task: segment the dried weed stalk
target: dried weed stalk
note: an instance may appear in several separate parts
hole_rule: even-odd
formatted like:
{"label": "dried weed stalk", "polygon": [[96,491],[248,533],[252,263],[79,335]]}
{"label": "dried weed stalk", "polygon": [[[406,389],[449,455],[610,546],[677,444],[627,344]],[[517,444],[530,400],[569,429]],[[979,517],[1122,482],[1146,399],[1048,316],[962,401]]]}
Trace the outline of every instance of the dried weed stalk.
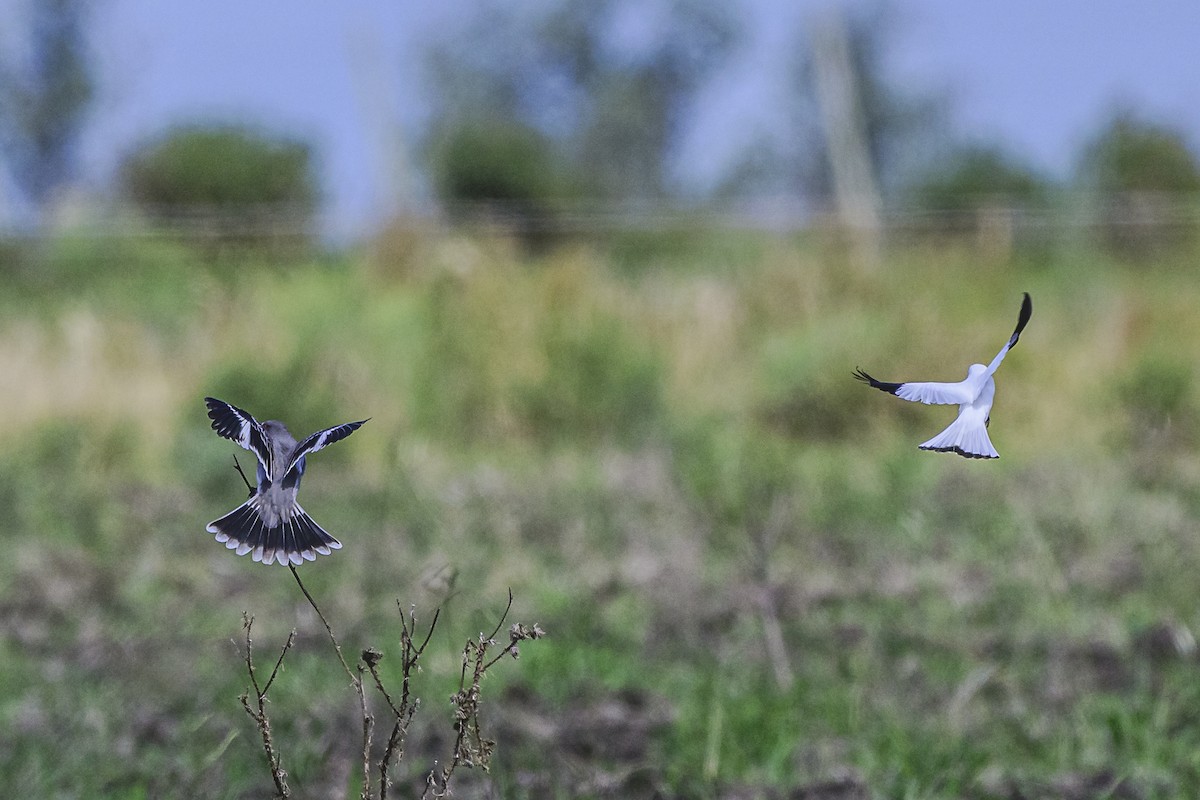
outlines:
{"label": "dried weed stalk", "polygon": [[[325,627],[338,658],[350,680],[357,696],[362,724],[362,800],[386,800],[392,783],[391,770],[403,757],[408,728],[421,701],[412,692],[412,680],[437,625],[440,610],[436,612],[418,645],[418,621],[414,610],[401,614],[401,682],[398,696],[387,689],[377,668],[384,655],[372,646],[364,649],[354,670],[345,659],[342,648],[323,613],[293,567],[293,576]],[[484,736],[479,719],[481,684],[488,670],[506,656],[519,657],[519,643],[546,635],[539,625],[512,624],[502,648],[496,639],[511,609],[513,598],[510,590],[506,608],[492,633],[468,640],[463,650],[459,689],[451,698],[456,736],[450,760],[444,767],[435,766],[427,775],[423,798],[442,798],[448,795],[451,777],[459,767],[488,769],[495,742]],[[278,799],[292,797],[278,747],[272,737],[270,720],[266,709],[267,695],[295,639],[296,631],[292,630],[266,682],[259,685],[250,633],[254,618],[244,613],[245,648],[243,656],[252,687],[240,696],[241,703],[259,730]],[[375,721],[367,700],[365,674],[369,672],[373,684],[392,715],[392,726],[383,750],[374,766],[371,759]],[[378,783],[371,779],[377,773]]]}
{"label": "dried weed stalk", "polygon": [[[373,646],[363,649],[355,669],[351,668],[329,622],[294,567],[289,567],[297,584],[320,619],[357,696],[361,719],[362,753],[362,800],[386,800],[391,783],[391,769],[404,757],[404,745],[413,716],[421,703],[412,691],[412,680],[436,627],[441,609],[436,612],[418,645],[418,623],[414,608],[406,614],[397,602],[401,618],[401,684],[398,696],[387,689],[377,668],[384,654]],[[446,767],[434,767],[428,774],[423,797],[442,798],[448,794],[451,776],[461,766],[487,769],[495,743],[483,736],[478,716],[482,678],[503,656],[519,657],[518,642],[544,637],[539,625],[514,624],[509,631],[509,639],[500,652],[493,655],[497,637],[511,609],[513,598],[510,590],[506,607],[492,634],[465,643],[459,691],[451,698],[455,711],[456,738],[451,759]],[[255,666],[251,635],[253,616],[243,613],[245,645],[243,656],[252,687],[240,696],[241,703],[258,728],[278,799],[292,797],[278,747],[273,738],[267,708],[267,695],[295,639],[296,631],[292,630],[266,682],[260,685]],[[383,752],[373,770],[371,758],[375,721],[367,700],[365,673],[369,673],[373,683],[394,719]],[[378,784],[373,784],[372,773],[378,773]]]}
{"label": "dried weed stalk", "polygon": [[[373,646],[362,650],[356,667],[352,670],[328,621],[293,565],[289,567],[296,583],[320,619],[357,696],[362,724],[362,783],[361,800],[386,800],[391,783],[391,767],[402,759],[409,726],[420,701],[412,693],[412,677],[436,627],[441,610],[437,609],[420,645],[416,644],[418,625],[414,608],[406,615],[397,600],[401,618],[401,686],[398,700],[387,690],[377,668],[384,654]],[[450,778],[459,766],[488,768],[495,742],[483,737],[478,717],[481,681],[488,670],[505,656],[519,657],[518,642],[545,636],[539,625],[513,624],[503,651],[488,659],[514,600],[510,590],[506,607],[490,637],[480,634],[479,641],[469,640],[464,648],[459,691],[450,699],[455,709],[456,742],[450,763],[442,768],[435,767],[429,772],[423,797],[443,797],[448,794]],[[250,688],[240,696],[241,703],[258,728],[278,798],[288,798],[292,795],[276,744],[273,739],[266,707],[268,693],[297,634],[293,628],[265,684],[259,685],[255,668],[251,636],[253,618],[244,612],[245,649],[244,657],[255,700],[252,706]],[[395,720],[376,768],[379,777],[377,795],[373,790],[371,756],[375,721],[367,700],[364,675],[367,671]],[[234,456],[234,466],[251,493],[254,489]]]}
{"label": "dried weed stalk", "polygon": [[254,618],[243,612],[243,627],[245,635],[245,646],[244,657],[255,698],[255,704],[252,708],[249,698],[250,689],[243,693],[239,698],[243,707],[255,722],[260,733],[272,778],[279,798],[290,798],[290,789],[287,783],[287,773],[282,768],[279,754],[275,747],[272,737],[269,719],[265,707],[267,693],[275,679],[285,656],[294,643],[296,630],[292,630],[284,646],[266,683],[260,687],[254,666],[251,633]]}
{"label": "dried weed stalk", "polygon": [[509,630],[509,640],[498,653],[491,657],[492,649],[498,646],[496,639],[511,609],[513,597],[510,589],[506,608],[491,635],[479,634],[478,640],[470,639],[464,645],[459,690],[450,698],[455,710],[456,738],[451,762],[443,767],[436,767],[429,773],[422,798],[442,798],[448,795],[450,778],[459,766],[476,767],[488,771],[495,742],[484,737],[479,720],[479,712],[482,680],[489,669],[506,656],[519,658],[519,642],[542,638],[545,634],[537,623],[531,627],[520,623],[513,624]]}

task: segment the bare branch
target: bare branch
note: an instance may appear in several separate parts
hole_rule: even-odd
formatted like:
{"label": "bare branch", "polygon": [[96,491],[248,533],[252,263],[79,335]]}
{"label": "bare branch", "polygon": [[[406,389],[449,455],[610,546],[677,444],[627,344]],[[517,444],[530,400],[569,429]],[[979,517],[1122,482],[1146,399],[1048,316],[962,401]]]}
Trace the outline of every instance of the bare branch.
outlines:
{"label": "bare branch", "polygon": [[380,656],[376,653],[375,659],[366,661],[379,689],[396,717],[379,765],[380,777],[380,800],[386,800],[390,782],[389,772],[392,763],[403,758],[403,749],[409,726],[420,701],[411,697],[411,678],[419,660],[430,640],[440,615],[440,609],[435,610],[434,616],[426,635],[420,646],[415,646],[413,638],[417,626],[415,609],[410,609],[409,620],[405,616],[397,600],[397,606],[401,613],[402,630],[401,645],[402,685],[400,703],[396,704],[383,686],[375,668]]}
{"label": "bare branch", "polygon": [[[401,612],[401,687],[398,697],[386,688],[378,666],[384,654],[371,646],[362,650],[355,670],[346,661],[340,644],[324,614],[294,567],[290,567],[295,581],[321,621],[358,698],[362,724],[362,800],[374,800],[371,757],[375,720],[367,703],[364,674],[368,673],[394,718],[378,768],[378,800],[386,800],[391,786],[390,768],[403,758],[405,741],[420,700],[412,695],[412,678],[439,622],[440,609],[436,610],[426,632],[418,645],[416,611]],[[491,634],[468,640],[463,649],[459,690],[452,698],[456,736],[450,761],[440,766],[437,761],[427,776],[424,797],[447,797],[452,775],[460,766],[488,769],[495,742],[484,737],[479,718],[481,683],[487,671],[506,655],[518,657],[517,642],[545,636],[540,626],[511,625],[508,641],[497,655],[492,653],[514,603],[511,589],[505,608]],[[253,659],[252,616],[243,614],[246,667],[255,700],[251,701],[251,689],[240,695],[241,705],[258,727],[278,798],[289,798],[291,793],[272,734],[266,707],[268,693],[282,669],[283,660],[295,643],[297,632],[292,629],[266,682],[261,684]]]}
{"label": "bare branch", "polygon": [[241,477],[246,486],[248,491],[253,495],[255,488],[247,478],[235,454],[233,457],[234,465],[235,469]]}
{"label": "bare branch", "polygon": [[259,693],[260,697],[265,697],[276,677],[282,664],[284,657],[293,644],[297,633],[296,629],[293,628],[286,642],[281,651],[279,656],[268,680]]}
{"label": "bare branch", "polygon": [[[499,654],[489,659],[489,652],[511,609],[513,599],[510,589],[507,606],[491,636],[480,635],[478,640],[468,640],[464,647],[459,691],[450,699],[454,709],[456,737],[451,761],[447,766],[433,769],[429,775],[423,797],[441,798],[447,796],[450,779],[458,766],[477,767],[488,770],[495,742],[483,736],[479,715],[482,679],[490,668],[506,655],[518,657],[517,642],[540,638],[546,634],[539,625],[527,626],[518,622],[510,628],[508,643]],[[471,675],[470,682],[466,679],[469,667]]]}
{"label": "bare branch", "polygon": [[315,600],[304,585],[295,567],[289,564],[289,569],[302,592],[322,622],[333,645],[338,658],[350,680],[359,700],[362,723],[362,747],[363,785],[361,795],[362,800],[371,800],[370,755],[374,718],[369,711],[363,683],[363,664],[358,664],[358,674],[351,670],[343,655],[341,646],[324,615]]}
{"label": "bare branch", "polygon": [[318,616],[325,628],[329,637],[333,644],[338,658],[344,670],[353,683],[358,683],[358,679],[344,658],[341,647],[323,613],[312,596],[302,582],[295,566],[289,565],[289,569],[302,592]]}
{"label": "bare branch", "polygon": [[293,643],[295,631],[290,636],[281,653],[271,677],[263,688],[259,687],[253,661],[251,632],[253,617],[243,612],[243,626],[245,633],[245,645],[244,658],[256,699],[256,708],[252,708],[249,699],[249,692],[244,692],[239,698],[245,711],[255,722],[262,738],[264,750],[276,789],[278,798],[289,798],[291,794],[287,781],[287,772],[281,768],[281,758],[274,746],[269,720],[265,706],[266,694],[284,657]]}
{"label": "bare branch", "polygon": [[510,587],[508,591],[508,598],[506,607],[499,620],[495,628],[488,638],[489,641],[495,639],[503,625],[511,609],[513,602],[513,595]]}

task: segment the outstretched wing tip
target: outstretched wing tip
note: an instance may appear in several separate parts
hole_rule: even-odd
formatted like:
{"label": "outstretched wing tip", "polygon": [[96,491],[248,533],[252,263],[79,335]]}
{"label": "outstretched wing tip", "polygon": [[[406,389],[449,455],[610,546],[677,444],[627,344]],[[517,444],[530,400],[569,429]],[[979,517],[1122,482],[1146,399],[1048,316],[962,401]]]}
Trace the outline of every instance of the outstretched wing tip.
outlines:
{"label": "outstretched wing tip", "polygon": [[227,402],[210,396],[205,398],[212,429],[220,436],[230,440],[254,454],[261,465],[269,474],[272,460],[271,450],[268,439],[259,422],[249,413]]}
{"label": "outstretched wing tip", "polygon": [[1032,313],[1032,301],[1029,292],[1024,292],[1018,323],[1013,336],[1019,335],[1024,329],[1031,317]]}
{"label": "outstretched wing tip", "polygon": [[891,394],[896,395],[900,388],[904,384],[880,381],[857,366],[853,374],[856,379],[865,383],[871,387],[885,392]]}
{"label": "outstretched wing tip", "polygon": [[286,472],[290,471],[298,462],[308,454],[316,452],[347,437],[372,418],[368,418],[363,420],[341,424],[315,432],[296,445],[290,457]]}

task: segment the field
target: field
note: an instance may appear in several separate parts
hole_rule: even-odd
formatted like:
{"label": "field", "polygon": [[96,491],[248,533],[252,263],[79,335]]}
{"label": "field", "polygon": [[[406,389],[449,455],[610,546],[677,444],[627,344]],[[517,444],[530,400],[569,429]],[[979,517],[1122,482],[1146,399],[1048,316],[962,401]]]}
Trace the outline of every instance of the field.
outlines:
{"label": "field", "polygon": [[[253,458],[209,429],[202,398],[212,394],[303,433],[370,416],[356,435],[310,458],[301,502],[345,547],[298,570],[350,655],[376,646],[386,680],[398,681],[402,610],[423,625],[442,611],[413,688],[420,697],[394,796],[419,796],[430,768],[449,757],[463,642],[494,628],[512,590],[511,622],[539,623],[549,635],[492,667],[483,683],[482,725],[497,745],[490,769],[455,773],[456,796],[679,798],[1183,798],[1200,796],[1200,665],[1192,632],[1200,625],[1200,398],[1195,252],[1118,260],[1076,241],[983,256],[967,241],[896,246],[873,272],[854,267],[823,237],[720,231],[616,235],[527,253],[501,236],[399,226],[356,252],[284,258],[244,248],[193,248],[163,236],[70,235],[0,247],[1,513],[5,557],[0,566],[0,785],[11,798],[269,797],[273,789],[258,733],[237,699],[249,684],[240,649],[243,611],[253,616],[257,657],[272,661],[293,627],[298,634],[270,696],[271,725],[296,797],[358,797],[361,754],[357,700],[321,625],[288,571],[231,555],[203,527],[245,498],[233,461]],[[1010,332],[1024,290],[1034,297],[1033,320],[1000,370],[990,433],[1002,459],[986,463],[916,450],[951,420],[954,409],[907,404],[853,381],[856,365],[883,379],[960,380],[969,362],[990,360]]]}

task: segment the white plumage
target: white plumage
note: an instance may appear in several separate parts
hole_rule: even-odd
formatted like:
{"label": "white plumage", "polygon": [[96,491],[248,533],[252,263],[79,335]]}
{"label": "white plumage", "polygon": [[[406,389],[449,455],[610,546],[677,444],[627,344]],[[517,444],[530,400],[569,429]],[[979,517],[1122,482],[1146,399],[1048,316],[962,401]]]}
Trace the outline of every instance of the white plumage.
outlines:
{"label": "white plumage", "polygon": [[1010,338],[989,365],[972,364],[965,379],[956,383],[932,382],[910,382],[896,383],[879,381],[860,369],[856,370],[855,377],[873,387],[895,395],[905,400],[927,404],[958,404],[959,413],[955,420],[938,435],[918,446],[922,449],[943,452],[953,452],[968,458],[999,458],[998,454],[991,442],[987,431],[995,392],[995,383],[993,375],[1011,348],[1016,344],[1032,313],[1032,303],[1029,294],[1025,293],[1016,327]]}

